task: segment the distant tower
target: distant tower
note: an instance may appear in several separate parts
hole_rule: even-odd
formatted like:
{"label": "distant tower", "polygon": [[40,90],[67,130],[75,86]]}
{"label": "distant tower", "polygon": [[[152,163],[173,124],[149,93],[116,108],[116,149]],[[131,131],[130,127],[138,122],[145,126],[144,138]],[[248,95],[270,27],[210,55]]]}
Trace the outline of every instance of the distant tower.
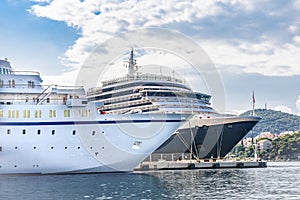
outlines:
{"label": "distant tower", "polygon": [[265,110],[267,110],[267,103],[265,103]]}

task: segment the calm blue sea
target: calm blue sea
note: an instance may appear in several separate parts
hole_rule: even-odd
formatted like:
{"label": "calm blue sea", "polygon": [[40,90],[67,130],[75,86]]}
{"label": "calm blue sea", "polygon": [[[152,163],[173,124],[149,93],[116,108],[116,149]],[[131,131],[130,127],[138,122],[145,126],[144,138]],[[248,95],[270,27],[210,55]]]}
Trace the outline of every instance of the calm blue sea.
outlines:
{"label": "calm blue sea", "polygon": [[0,176],[0,199],[29,199],[34,200],[53,199],[57,200],[62,199],[82,199],[86,200],[93,199],[300,199],[300,162],[289,162],[283,163],[276,162],[272,163],[268,163],[268,168],[252,169],[222,169],[170,171],[127,173],[97,174],[71,175],[22,176]]}

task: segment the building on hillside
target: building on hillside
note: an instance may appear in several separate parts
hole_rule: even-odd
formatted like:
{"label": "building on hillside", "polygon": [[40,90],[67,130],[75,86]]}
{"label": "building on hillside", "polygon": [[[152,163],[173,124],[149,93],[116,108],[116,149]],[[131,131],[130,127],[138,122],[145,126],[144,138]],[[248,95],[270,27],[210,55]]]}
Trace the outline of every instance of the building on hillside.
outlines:
{"label": "building on hillside", "polygon": [[247,148],[252,146],[252,145],[256,143],[256,138],[246,138],[242,140],[241,143],[243,146]]}
{"label": "building on hillside", "polygon": [[266,138],[272,140],[278,137],[276,136],[278,135],[274,134],[270,133],[272,132],[262,132],[256,137],[259,138]]}
{"label": "building on hillside", "polygon": [[266,151],[271,149],[272,145],[271,141],[267,139],[264,139],[257,142],[257,149],[260,150],[264,150]]}
{"label": "building on hillside", "polygon": [[294,131],[284,131],[286,132],[281,132],[279,135],[279,137],[282,137],[289,134],[290,135],[294,133]]}

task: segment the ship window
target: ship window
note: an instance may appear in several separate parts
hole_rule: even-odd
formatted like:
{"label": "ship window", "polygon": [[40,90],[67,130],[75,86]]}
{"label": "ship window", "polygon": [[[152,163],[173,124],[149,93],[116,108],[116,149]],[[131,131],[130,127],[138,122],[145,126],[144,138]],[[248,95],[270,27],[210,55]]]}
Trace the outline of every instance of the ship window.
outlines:
{"label": "ship window", "polygon": [[38,136],[39,135],[41,134],[41,130],[39,128],[37,131]]}
{"label": "ship window", "polygon": [[23,136],[24,135],[26,134],[26,130],[24,128],[22,131]]}
{"label": "ship window", "polygon": [[4,84],[3,80],[0,80],[0,86],[1,88],[5,85]]}
{"label": "ship window", "polygon": [[50,103],[50,98],[47,98],[47,103]]}
{"label": "ship window", "polygon": [[[2,150],[2,146],[0,146],[0,153]],[[0,167],[1,169],[1,165]]]}
{"label": "ship window", "polygon": [[95,135],[95,131],[93,131],[92,133],[93,137]]}
{"label": "ship window", "polygon": [[55,130],[52,130],[52,135],[55,135]]}
{"label": "ship window", "polygon": [[9,88],[11,88],[12,84],[10,79],[8,82]]}
{"label": "ship window", "polygon": [[30,118],[30,110],[23,110],[23,117],[26,118]]}
{"label": "ship window", "polygon": [[12,87],[15,88],[15,80],[12,80]]}
{"label": "ship window", "polygon": [[3,116],[3,110],[0,110],[0,118],[4,117]]}
{"label": "ship window", "polygon": [[15,147],[15,149],[18,149],[18,147]]}
{"label": "ship window", "polygon": [[64,117],[70,117],[70,110],[64,110]]}
{"label": "ship window", "polygon": [[11,134],[11,129],[7,129],[7,134]]}
{"label": "ship window", "polygon": [[54,149],[53,145],[51,148],[52,149]]}
{"label": "ship window", "polygon": [[28,102],[29,100],[28,96],[27,98],[26,96],[25,102]]}
{"label": "ship window", "polygon": [[35,85],[33,81],[28,81],[28,88],[34,88]]}
{"label": "ship window", "polygon": [[35,118],[41,118],[41,110],[35,110]]}
{"label": "ship window", "polygon": [[36,149],[35,145],[33,148],[34,149]]}
{"label": "ship window", "polygon": [[[80,149],[80,147],[77,148]],[[1,151],[1,150],[0,149],[0,151]]]}
{"label": "ship window", "polygon": [[56,110],[49,110],[49,116],[50,118],[55,117],[56,117]]}
{"label": "ship window", "polygon": [[73,130],[73,135],[77,134],[76,133],[76,130]]}
{"label": "ship window", "polygon": [[64,148],[67,149],[67,147]]}

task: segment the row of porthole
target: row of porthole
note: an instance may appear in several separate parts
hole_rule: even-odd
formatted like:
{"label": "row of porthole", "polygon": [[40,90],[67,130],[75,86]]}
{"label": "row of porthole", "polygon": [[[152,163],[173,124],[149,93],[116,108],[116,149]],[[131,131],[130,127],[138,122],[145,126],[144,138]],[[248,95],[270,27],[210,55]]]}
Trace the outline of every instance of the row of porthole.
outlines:
{"label": "row of porthole", "polygon": [[[40,135],[41,134],[41,130],[39,128],[37,131],[37,135]],[[11,134],[11,129],[7,129],[7,133],[8,135]],[[22,131],[23,136],[24,135],[26,134],[26,130],[24,128]],[[72,135],[76,135],[76,130],[73,130],[72,133]],[[55,135],[55,130],[52,130],[51,133],[53,135]],[[96,133],[96,131],[92,131],[92,132],[93,137]],[[104,131],[101,132],[104,133]]]}
{"label": "row of porthole", "polygon": [[[37,164],[35,165],[34,163],[33,167],[39,167],[39,165]],[[15,168],[17,168],[17,165],[14,165]],[[1,164],[0,167],[1,168],[2,168]]]}
{"label": "row of porthole", "polygon": [[[82,148],[80,146],[79,145],[77,148],[78,150]],[[35,147],[34,145],[33,149],[37,149],[36,145]],[[54,149],[53,145],[52,147],[51,145],[50,149]],[[64,149],[68,149],[69,148],[65,146]],[[17,150],[18,148],[16,145],[15,149]],[[93,149],[92,145],[90,148],[91,149]],[[104,149],[104,147],[101,148]]]}
{"label": "row of porthole", "polygon": [[[39,128],[37,131],[37,135],[41,135],[41,131]],[[7,133],[8,135],[11,134],[11,129],[7,129]],[[26,130],[24,128],[22,131],[23,136],[24,135],[26,134]],[[72,135],[76,135],[76,130],[73,130],[72,133]],[[51,133],[53,135],[55,135],[55,130],[52,130]]]}
{"label": "row of porthole", "polygon": [[[77,148],[78,150],[82,148],[80,147],[79,145]],[[34,145],[33,149],[37,149],[36,145],[35,147]],[[54,149],[53,145],[52,147],[51,145],[50,149]],[[17,145],[14,149],[18,150],[16,149],[18,149]],[[69,148],[65,146],[64,149],[68,149]]]}

